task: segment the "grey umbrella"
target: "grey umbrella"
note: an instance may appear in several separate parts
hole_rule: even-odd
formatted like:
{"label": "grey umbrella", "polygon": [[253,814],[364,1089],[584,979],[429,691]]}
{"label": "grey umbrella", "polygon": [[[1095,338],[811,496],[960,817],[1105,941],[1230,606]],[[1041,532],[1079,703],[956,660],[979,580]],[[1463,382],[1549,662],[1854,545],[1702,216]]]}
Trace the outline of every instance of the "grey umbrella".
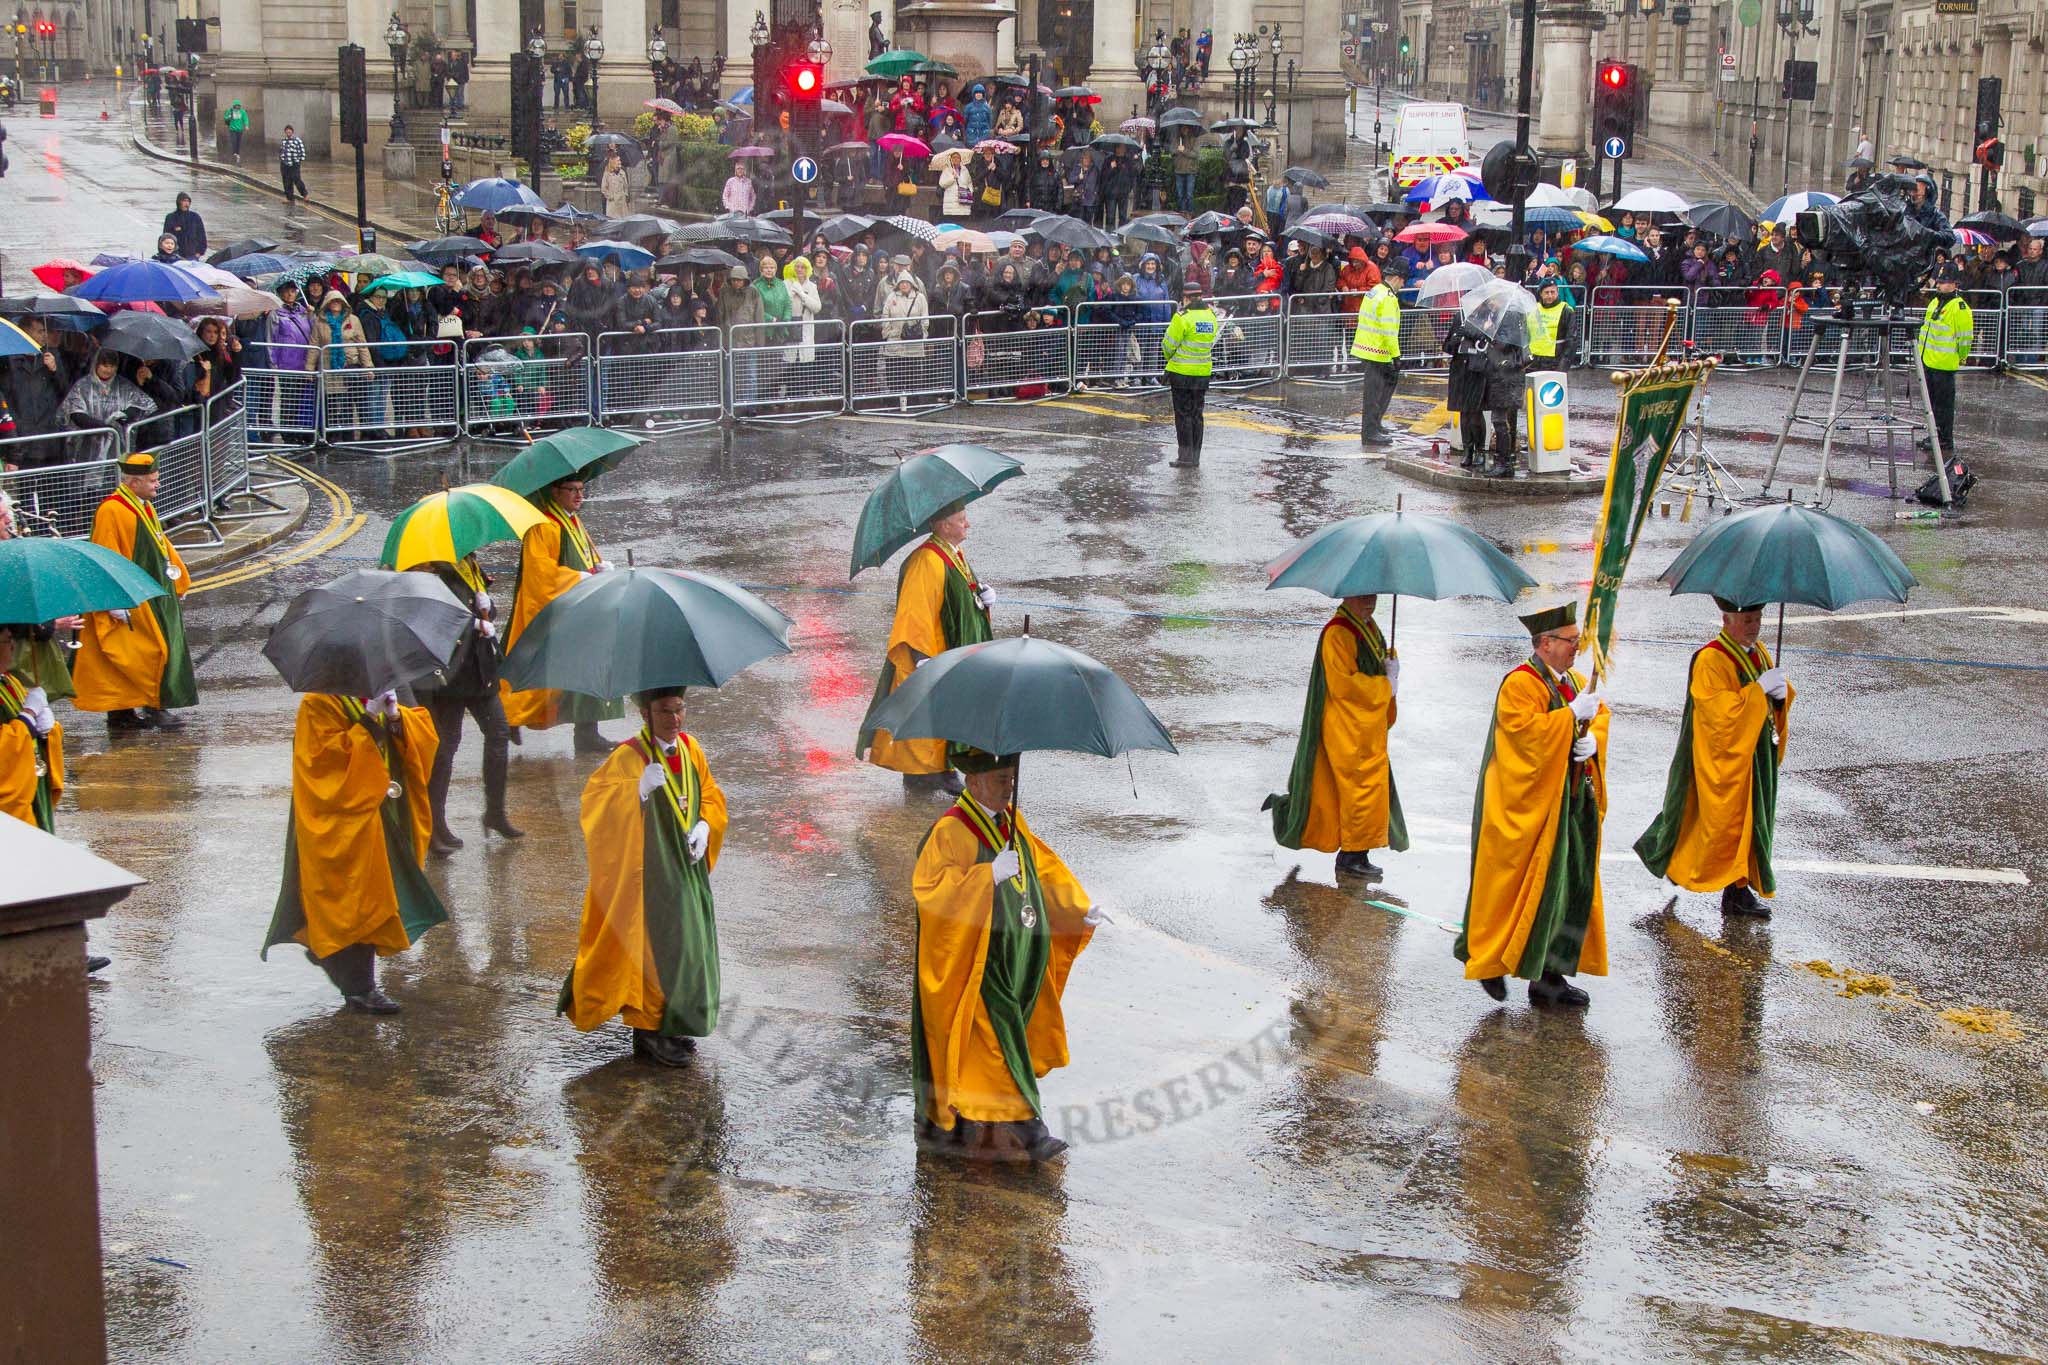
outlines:
{"label": "grey umbrella", "polygon": [[456,599],[434,574],[361,569],[296,596],[272,630],[262,652],[294,691],[369,698],[432,674],[444,666],[472,617],[468,606]]}
{"label": "grey umbrella", "polygon": [[145,362],[162,363],[180,362],[198,355],[205,350],[190,326],[158,314],[123,310],[109,318],[106,328],[99,336],[102,348]]}

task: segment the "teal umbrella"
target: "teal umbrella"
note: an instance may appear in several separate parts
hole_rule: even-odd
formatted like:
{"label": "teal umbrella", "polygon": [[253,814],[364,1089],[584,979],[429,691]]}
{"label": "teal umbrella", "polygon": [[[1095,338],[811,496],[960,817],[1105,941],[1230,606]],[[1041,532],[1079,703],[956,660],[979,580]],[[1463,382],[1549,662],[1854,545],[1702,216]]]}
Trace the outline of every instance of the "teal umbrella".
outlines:
{"label": "teal umbrella", "polygon": [[361,286],[357,292],[364,294],[390,289],[426,289],[438,286],[441,281],[437,276],[422,271],[404,270],[376,278]]}
{"label": "teal umbrella", "polygon": [[[1535,582],[1488,540],[1467,528],[1439,517],[1402,512],[1397,510],[1346,519],[1319,530],[1267,565],[1268,590],[1286,587],[1308,588],[1334,598],[1368,595],[1411,596],[1432,600],[1466,596],[1485,597],[1511,603]],[[1389,614],[1397,623],[1397,601]]]}
{"label": "teal umbrella", "polygon": [[609,470],[628,452],[639,444],[638,439],[623,433],[596,427],[571,428],[534,441],[493,478],[490,482],[529,497],[554,483],[576,474],[591,479]]}
{"label": "teal umbrella", "polygon": [[1781,648],[1785,602],[1795,602],[1831,611],[1857,602],[1881,599],[1904,603],[1917,581],[1896,554],[1870,531],[1828,513],[1788,502],[1752,509],[1716,522],[1701,533],[1659,577],[1677,594],[1709,594],[1745,606],[1778,603],[1778,643]]}
{"label": "teal umbrella", "polygon": [[91,542],[45,537],[29,537],[0,540],[0,622],[36,623],[85,612],[133,608],[168,591],[130,560]]}
{"label": "teal umbrella", "polygon": [[688,570],[637,568],[594,575],[542,608],[506,657],[500,673],[514,689],[549,688],[608,699],[658,687],[719,686],[744,667],[770,655],[790,652],[790,619],[748,591],[716,577]]}
{"label": "teal umbrella", "polygon": [[924,532],[930,519],[949,503],[973,501],[1024,470],[1021,462],[982,445],[951,443],[925,451],[898,465],[869,495],[856,529],[849,579],[865,568],[880,565],[898,550]]}

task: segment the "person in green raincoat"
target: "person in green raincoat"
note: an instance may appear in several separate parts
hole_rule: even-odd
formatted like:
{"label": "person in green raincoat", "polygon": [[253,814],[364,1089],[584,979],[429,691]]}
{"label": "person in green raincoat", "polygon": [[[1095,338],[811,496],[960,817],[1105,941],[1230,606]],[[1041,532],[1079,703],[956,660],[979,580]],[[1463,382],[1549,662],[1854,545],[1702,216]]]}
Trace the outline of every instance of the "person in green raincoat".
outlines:
{"label": "person in green raincoat", "polygon": [[717,860],[728,821],[726,802],[699,743],[683,731],[686,695],[681,687],[648,690],[635,696],[644,724],[638,734],[618,746],[585,784],[580,810],[589,872],[576,960],[561,989],[557,1010],[582,1031],[591,1031],[618,1015],[633,1029],[633,1054],[664,1065],[683,1066],[695,1050],[694,1038],[711,1035],[719,1021],[720,979],[717,931],[708,877]]}

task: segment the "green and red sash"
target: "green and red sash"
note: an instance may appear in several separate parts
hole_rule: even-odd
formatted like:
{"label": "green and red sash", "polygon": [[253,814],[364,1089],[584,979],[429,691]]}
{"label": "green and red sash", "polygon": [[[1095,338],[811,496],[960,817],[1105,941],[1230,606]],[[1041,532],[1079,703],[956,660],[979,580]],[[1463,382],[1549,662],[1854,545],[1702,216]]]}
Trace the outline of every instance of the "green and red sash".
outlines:
{"label": "green and red sash", "polygon": [[[1689,685],[1674,754],[1667,775],[1667,786],[1661,810],[1633,847],[1646,868],[1659,878],[1665,877],[1677,845],[1694,780],[1694,706]],[[1779,748],[1772,740],[1773,720],[1766,715],[1751,760],[1751,840],[1757,872],[1756,892],[1766,895],[1775,893],[1775,876],[1772,864],[1778,779]],[[1741,684],[1746,687],[1771,665],[1770,657],[1760,644],[1744,649],[1724,631],[1694,654],[1687,678],[1708,649],[1720,650],[1734,661]]]}
{"label": "green and red sash", "polygon": [[[1269,794],[1260,809],[1272,812],[1275,841],[1285,848],[1299,849],[1309,816],[1316,763],[1321,747],[1321,722],[1327,699],[1327,681],[1322,660],[1322,641],[1332,629],[1350,633],[1356,644],[1356,666],[1361,675],[1386,677],[1390,652],[1375,620],[1357,616],[1348,605],[1341,605],[1319,635],[1287,792]],[[1390,759],[1388,763],[1388,846],[1395,851],[1407,850],[1409,842]]]}
{"label": "green and red sash", "polygon": [[564,511],[552,497],[544,497],[537,505],[539,511],[561,530],[563,545],[562,562],[570,568],[585,571],[593,570],[600,559],[578,515]]}

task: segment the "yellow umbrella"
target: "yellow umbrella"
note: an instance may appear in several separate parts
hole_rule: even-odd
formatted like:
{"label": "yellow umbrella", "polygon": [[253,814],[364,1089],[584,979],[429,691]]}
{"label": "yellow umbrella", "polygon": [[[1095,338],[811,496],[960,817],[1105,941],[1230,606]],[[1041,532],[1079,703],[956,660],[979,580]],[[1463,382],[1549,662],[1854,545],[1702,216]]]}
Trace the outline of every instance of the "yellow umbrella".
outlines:
{"label": "yellow umbrella", "polygon": [[1614,226],[1610,221],[1595,213],[1581,210],[1575,210],[1576,215],[1585,227],[1609,233],[1614,232]]}
{"label": "yellow umbrella", "polygon": [[521,540],[527,530],[545,519],[526,498],[499,486],[478,483],[458,487],[421,499],[395,518],[385,542],[380,562],[387,568],[402,570],[429,563],[453,563],[483,545],[500,541]]}

